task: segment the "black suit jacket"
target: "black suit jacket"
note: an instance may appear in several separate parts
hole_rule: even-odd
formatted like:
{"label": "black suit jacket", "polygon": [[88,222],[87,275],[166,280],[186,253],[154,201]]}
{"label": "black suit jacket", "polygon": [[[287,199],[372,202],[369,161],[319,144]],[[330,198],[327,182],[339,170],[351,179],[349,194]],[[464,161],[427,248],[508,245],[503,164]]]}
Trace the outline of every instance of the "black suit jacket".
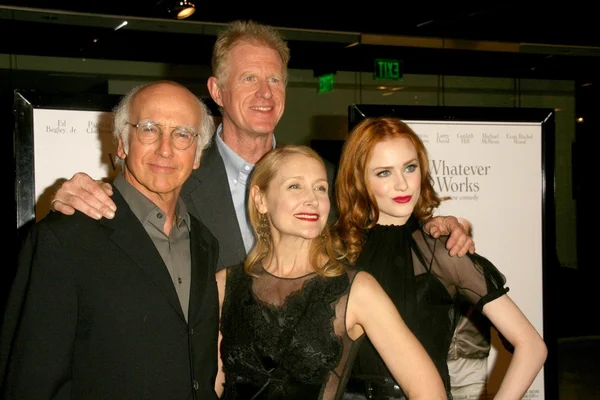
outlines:
{"label": "black suit jacket", "polygon": [[119,210],[114,219],[94,220],[80,213],[70,216],[52,213],[32,228],[21,249],[17,274],[8,303],[2,334],[2,357],[6,356],[14,332],[4,387],[5,399],[161,399],[216,399],[213,388],[217,367],[218,303],[215,271],[219,245],[203,223],[192,217],[190,238],[192,264],[189,315],[186,323],[171,277],[152,241],[117,189],[113,187],[113,198]]}
{"label": "black suit jacket", "polygon": [[[219,242],[219,253],[218,270],[243,262],[246,256],[246,252],[243,241],[232,198],[224,163],[216,144],[213,139],[210,146],[203,152],[200,163],[200,167],[194,171],[183,186],[181,195],[190,213],[200,219],[210,230]],[[332,202],[330,217],[330,223],[335,217],[336,213],[333,198],[333,184],[335,172],[334,166],[330,162],[326,161],[329,185]]]}

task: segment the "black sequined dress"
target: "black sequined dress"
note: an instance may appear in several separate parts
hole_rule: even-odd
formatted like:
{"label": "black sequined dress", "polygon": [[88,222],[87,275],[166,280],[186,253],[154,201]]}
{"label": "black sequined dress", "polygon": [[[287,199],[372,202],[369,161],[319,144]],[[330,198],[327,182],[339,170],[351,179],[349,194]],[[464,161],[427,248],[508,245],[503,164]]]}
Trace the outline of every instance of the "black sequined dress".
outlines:
{"label": "black sequined dress", "polygon": [[[469,255],[462,257],[450,257],[446,245],[447,237],[435,239],[424,233],[415,218],[411,217],[404,226],[387,226],[377,225],[368,232],[365,245],[356,264],[357,268],[366,270],[375,277],[394,302],[408,326],[424,346],[437,368],[449,393],[450,387],[447,357],[455,326],[455,314],[458,296],[462,296],[481,310],[485,304],[505,294],[508,290],[505,286],[505,277],[486,259],[478,255]],[[380,377],[392,378],[390,373],[370,341],[366,337],[359,349],[352,373],[353,379],[366,379]]]}
{"label": "black sequined dress", "polygon": [[343,275],[332,278],[324,278],[316,274],[290,279],[276,277],[264,270],[255,278],[244,273],[242,265],[227,269],[226,290],[222,312],[221,330],[222,334],[221,353],[226,380],[223,399],[285,399],[289,400],[338,399],[342,397],[358,344],[347,335],[345,324],[346,309],[349,292],[356,270],[348,269]]}

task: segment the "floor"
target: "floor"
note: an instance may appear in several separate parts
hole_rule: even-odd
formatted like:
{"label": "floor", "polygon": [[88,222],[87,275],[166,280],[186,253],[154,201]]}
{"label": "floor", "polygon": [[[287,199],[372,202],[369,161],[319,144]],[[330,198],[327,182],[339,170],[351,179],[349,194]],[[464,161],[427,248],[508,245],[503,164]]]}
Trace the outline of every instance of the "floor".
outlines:
{"label": "floor", "polygon": [[555,315],[557,319],[557,339],[556,363],[558,367],[558,400],[600,400],[600,329],[597,316],[599,303],[596,286],[600,278],[600,270],[592,269],[576,271],[561,268],[557,276],[555,296],[556,302]]}
{"label": "floor", "polygon": [[558,340],[557,362],[558,366],[559,392],[559,400],[600,400],[600,336],[589,336],[585,337],[564,338]]}

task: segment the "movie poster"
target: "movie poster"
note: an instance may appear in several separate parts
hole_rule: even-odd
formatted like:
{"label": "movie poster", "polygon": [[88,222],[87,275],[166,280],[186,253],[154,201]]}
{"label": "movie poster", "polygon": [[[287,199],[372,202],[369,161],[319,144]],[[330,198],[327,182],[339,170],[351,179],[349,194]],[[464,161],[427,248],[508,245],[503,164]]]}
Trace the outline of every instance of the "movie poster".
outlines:
{"label": "movie poster", "polygon": [[118,171],[114,161],[116,156],[115,152],[116,148],[113,142],[113,112],[48,109],[33,109],[33,140],[34,144],[35,208],[36,221],[44,217],[50,209],[50,201],[56,188],[57,179],[69,179],[77,172],[85,172],[95,179],[107,179],[112,180]]}
{"label": "movie poster", "polygon": [[[451,200],[444,201],[438,211],[439,215],[452,215],[466,218],[472,223],[477,252],[491,261],[506,277],[509,294],[541,335],[543,331],[542,226],[542,131],[539,123],[492,122],[416,121],[406,121],[421,138],[429,152],[431,173],[435,190],[442,196],[448,196]],[[488,370],[488,398],[493,398],[504,375],[511,355],[503,347],[498,338],[493,336],[493,344],[490,356],[483,364]],[[542,370],[524,398],[531,399],[544,399],[544,375]]]}

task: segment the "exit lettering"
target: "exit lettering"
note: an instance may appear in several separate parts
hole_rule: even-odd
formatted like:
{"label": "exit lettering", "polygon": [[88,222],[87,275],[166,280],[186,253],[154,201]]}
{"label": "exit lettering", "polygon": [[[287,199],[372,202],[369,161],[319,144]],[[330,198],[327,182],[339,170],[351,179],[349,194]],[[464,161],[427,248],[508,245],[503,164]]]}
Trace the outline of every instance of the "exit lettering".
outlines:
{"label": "exit lettering", "polygon": [[400,66],[400,62],[397,60],[375,59],[375,64],[374,79],[379,80],[402,80],[402,74]]}

